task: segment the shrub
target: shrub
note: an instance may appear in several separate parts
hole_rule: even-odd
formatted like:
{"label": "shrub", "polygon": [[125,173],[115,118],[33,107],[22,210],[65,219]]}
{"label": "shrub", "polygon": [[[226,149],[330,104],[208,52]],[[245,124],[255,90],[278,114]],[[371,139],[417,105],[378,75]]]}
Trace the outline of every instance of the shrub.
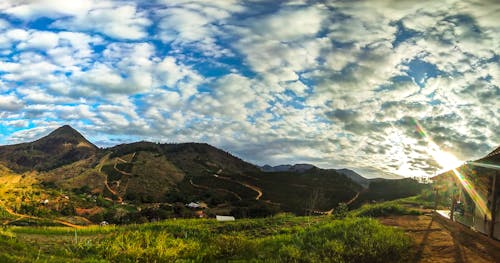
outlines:
{"label": "shrub", "polygon": [[399,204],[392,202],[384,202],[386,203],[368,204],[364,205],[360,208],[352,212],[353,216],[370,217],[379,217],[391,215],[419,215],[422,213],[413,209],[407,208]]}

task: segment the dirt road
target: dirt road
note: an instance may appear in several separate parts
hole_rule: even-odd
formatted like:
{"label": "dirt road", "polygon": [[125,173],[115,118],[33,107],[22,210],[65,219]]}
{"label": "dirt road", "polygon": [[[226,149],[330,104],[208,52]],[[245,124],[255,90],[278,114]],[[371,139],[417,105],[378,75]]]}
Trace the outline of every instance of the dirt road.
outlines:
{"label": "dirt road", "polygon": [[[4,222],[3,225],[7,225],[8,224],[22,219],[27,218],[38,220],[43,220],[42,218],[34,216],[16,213],[11,209],[0,202],[0,206],[8,213],[13,216],[18,218],[13,220]],[[58,219],[46,219],[49,220],[59,223],[63,225],[79,229],[79,228],[83,228],[83,226],[73,224],[69,222]]]}
{"label": "dirt road", "polygon": [[500,242],[487,240],[486,237],[474,232],[454,223],[448,222],[437,215],[433,215],[429,210],[429,213],[419,216],[391,216],[380,219],[383,224],[400,228],[413,238],[415,242],[413,248],[409,262],[427,262],[431,263],[442,262],[457,262],[464,263],[469,262],[473,263],[490,262],[500,262]]}

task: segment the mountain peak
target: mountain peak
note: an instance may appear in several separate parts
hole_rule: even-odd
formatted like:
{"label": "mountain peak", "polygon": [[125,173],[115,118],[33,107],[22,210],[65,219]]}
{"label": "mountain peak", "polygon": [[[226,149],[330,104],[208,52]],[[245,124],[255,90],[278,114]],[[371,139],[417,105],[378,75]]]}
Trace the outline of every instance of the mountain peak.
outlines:
{"label": "mountain peak", "polygon": [[68,125],[63,125],[50,133],[46,136],[34,142],[35,144],[42,145],[47,145],[42,148],[51,148],[57,145],[64,144],[71,144],[77,147],[81,147],[92,148],[96,149],[97,147],[86,139],[83,135],[72,127]]}
{"label": "mountain peak", "polygon": [[64,125],[60,127],[51,132],[48,136],[52,136],[56,135],[61,136],[59,135],[79,136],[77,137],[81,136],[83,137],[79,132],[69,125]]}
{"label": "mountain peak", "polygon": [[0,147],[0,160],[7,164],[12,169],[17,171],[38,170],[50,170],[58,167],[94,156],[97,152],[98,148],[72,127],[68,125],[64,125],[51,132],[50,134],[35,141],[21,144],[4,146]]}
{"label": "mountain peak", "polygon": [[97,147],[90,142],[79,132],[75,129],[69,125],[63,125],[50,133],[46,136],[36,141],[39,142],[45,142],[50,141],[53,143],[56,141],[60,143],[69,143],[77,145],[90,147],[95,148]]}

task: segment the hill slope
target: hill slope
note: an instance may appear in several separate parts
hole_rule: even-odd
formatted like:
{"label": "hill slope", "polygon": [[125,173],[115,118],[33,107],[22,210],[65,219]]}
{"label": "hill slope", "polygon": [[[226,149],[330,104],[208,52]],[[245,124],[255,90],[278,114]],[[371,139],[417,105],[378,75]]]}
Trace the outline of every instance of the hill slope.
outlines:
{"label": "hill slope", "polygon": [[[0,163],[9,168],[20,177],[33,178],[30,182],[39,197],[30,198],[31,206],[22,211],[28,212],[47,213],[53,216],[59,216],[63,208],[66,214],[84,216],[96,222],[105,219],[112,222],[123,223],[162,218],[195,216],[195,211],[186,208],[183,204],[201,201],[208,205],[207,214],[230,214],[240,217],[266,216],[282,210],[298,214],[321,213],[329,213],[341,202],[352,203],[361,196],[367,196],[361,200],[368,200],[373,194],[367,195],[373,189],[365,190],[366,186],[346,170],[326,170],[305,164],[290,166],[279,172],[262,172],[258,167],[213,146],[201,143],[161,144],[146,142],[139,142],[119,145],[105,149],[99,149],[71,127],[65,126],[34,142],[0,147]],[[50,198],[51,205],[47,206],[39,203]],[[12,200],[8,207],[20,205]]]}
{"label": "hill slope", "polygon": [[4,146],[0,146],[0,161],[10,168],[15,171],[22,172],[32,170],[41,170],[43,171],[52,169],[84,159],[88,158],[94,155],[98,152],[98,148],[86,139],[78,132],[68,125],[59,128],[42,138],[33,142]]}

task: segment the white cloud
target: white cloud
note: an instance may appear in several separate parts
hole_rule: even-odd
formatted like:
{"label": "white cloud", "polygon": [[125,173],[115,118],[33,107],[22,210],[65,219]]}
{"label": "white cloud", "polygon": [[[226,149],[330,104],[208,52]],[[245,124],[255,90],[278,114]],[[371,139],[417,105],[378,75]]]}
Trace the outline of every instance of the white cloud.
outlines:
{"label": "white cloud", "polygon": [[406,175],[431,173],[439,167],[425,151],[426,144],[415,131],[412,118],[420,120],[437,143],[462,159],[478,157],[500,142],[498,121],[500,74],[498,59],[500,47],[500,32],[497,1],[410,1],[380,0],[375,4],[370,1],[288,1],[270,4],[262,1],[219,0],[215,1],[171,0],[150,2],[80,0],[69,3],[57,1],[6,1],[0,2],[0,11],[6,19],[0,21],[0,125],[27,127],[27,122],[40,128],[8,135],[12,141],[24,141],[38,136],[63,123],[69,123],[89,131],[100,139],[175,141],[205,141],[222,147],[257,163],[312,162],[320,166],[357,168],[372,175],[396,173]]}
{"label": "white cloud", "polygon": [[20,110],[23,106],[24,103],[14,94],[6,94],[4,95],[0,94],[0,110],[5,111],[15,111]]}
{"label": "white cloud", "polygon": [[49,0],[33,1],[13,1],[7,0],[0,8],[5,13],[26,20],[33,20],[42,17],[49,17],[57,20],[50,27],[61,28],[68,30],[87,31],[96,31],[104,34],[110,37],[120,39],[140,39],[147,36],[146,29],[151,23],[146,14],[138,10],[136,4],[131,1],[120,2],[114,1],[80,0],[68,2],[69,1],[53,1]]}
{"label": "white cloud", "polygon": [[56,28],[61,28],[73,30],[92,31],[90,30],[100,32],[110,37],[120,39],[130,39],[135,40],[145,38],[147,35],[146,31],[151,22],[143,12],[137,10],[136,6],[133,4],[122,5],[116,4],[108,7],[91,9],[85,15],[77,16],[68,19],[56,21],[53,25]]}
{"label": "white cloud", "polygon": [[0,121],[0,122],[3,126],[16,127],[27,127],[29,124],[30,123],[26,120],[19,119],[17,120],[10,120]]}
{"label": "white cloud", "polygon": [[0,4],[0,8],[5,13],[24,19],[32,19],[45,16],[55,18],[67,15],[78,15],[83,14],[89,10],[94,4],[92,0],[77,0],[69,2],[65,1],[40,0],[38,1],[20,0],[22,1],[14,0],[5,0],[2,6]]}
{"label": "white cloud", "polygon": [[253,19],[249,26],[252,28],[252,32],[259,35],[267,40],[290,41],[301,39],[305,37],[314,37],[319,32],[326,17],[325,12],[317,6],[314,6],[306,8],[292,8],[288,9],[286,8],[282,9],[276,13],[271,14],[263,18]]}
{"label": "white cloud", "polygon": [[7,37],[13,40],[18,41],[24,41],[28,39],[29,35],[28,31],[21,29],[11,29],[5,33]]}
{"label": "white cloud", "polygon": [[164,43],[170,43],[177,48],[194,48],[206,55],[218,57],[224,55],[230,55],[231,52],[217,43],[217,37],[226,35],[223,29],[218,26],[224,26],[233,13],[239,12],[243,10],[242,5],[234,0],[203,1],[197,0],[195,1],[163,1],[166,8],[157,11],[156,14],[160,19],[158,26],[158,36]]}
{"label": "white cloud", "polygon": [[46,31],[36,31],[31,34],[30,35],[26,42],[21,42],[23,43],[18,44],[17,48],[20,49],[28,49],[30,48],[46,50],[51,49],[57,46],[58,44],[59,39],[57,34],[52,32]]}

